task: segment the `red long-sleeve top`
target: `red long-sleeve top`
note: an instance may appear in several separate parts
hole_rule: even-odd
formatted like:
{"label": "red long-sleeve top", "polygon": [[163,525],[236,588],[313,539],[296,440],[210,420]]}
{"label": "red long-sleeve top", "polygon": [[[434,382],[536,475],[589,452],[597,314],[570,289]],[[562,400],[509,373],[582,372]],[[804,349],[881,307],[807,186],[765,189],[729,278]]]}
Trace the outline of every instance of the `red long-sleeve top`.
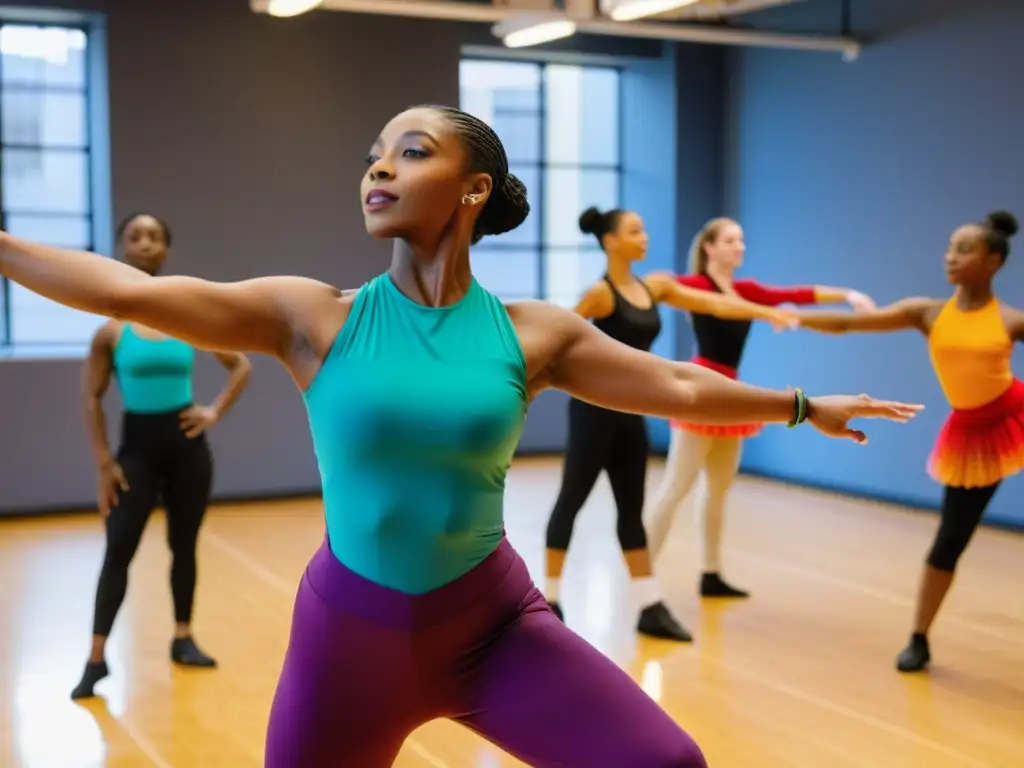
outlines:
{"label": "red long-sleeve top", "polygon": [[[692,319],[697,345],[697,352],[692,361],[735,378],[750,330],[751,321],[724,319],[705,314],[693,314]],[[768,306],[776,306],[786,303],[805,305],[817,303],[814,288],[810,286],[784,287],[767,286],[749,278],[733,281],[733,289],[738,296],[750,302]],[[676,276],[677,283],[693,288],[722,293],[718,285],[706,274]]]}

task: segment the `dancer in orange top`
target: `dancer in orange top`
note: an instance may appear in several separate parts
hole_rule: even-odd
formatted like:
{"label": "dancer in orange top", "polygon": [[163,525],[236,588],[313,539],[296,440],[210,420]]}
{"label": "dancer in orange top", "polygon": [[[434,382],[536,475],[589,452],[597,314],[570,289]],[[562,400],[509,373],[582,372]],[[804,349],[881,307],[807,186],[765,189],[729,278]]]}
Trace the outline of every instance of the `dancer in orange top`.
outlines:
{"label": "dancer in orange top", "polygon": [[949,300],[909,298],[867,314],[807,312],[796,313],[804,327],[829,333],[880,332],[915,329],[927,335],[932,366],[953,412],[943,426],[928,463],[929,474],[945,486],[940,526],[926,563],[917,602],[914,630],[909,643],[896,660],[901,672],[921,671],[930,663],[930,651],[927,634],[953,579],[955,567],[1001,481],[1024,469],[1024,385],[1011,372],[1012,343],[1024,340],[1024,312],[1001,304],[993,293],[992,280],[1008,259],[1011,238],[1019,229],[1014,215],[996,211],[981,223],[964,225],[954,232],[945,259],[947,277],[957,290]]}

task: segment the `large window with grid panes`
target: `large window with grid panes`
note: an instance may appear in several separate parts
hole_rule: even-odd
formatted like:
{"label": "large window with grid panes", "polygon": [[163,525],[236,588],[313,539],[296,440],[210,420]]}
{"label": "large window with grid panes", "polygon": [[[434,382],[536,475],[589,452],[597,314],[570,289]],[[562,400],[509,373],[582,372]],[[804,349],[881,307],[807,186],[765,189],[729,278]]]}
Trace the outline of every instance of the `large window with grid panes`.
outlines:
{"label": "large window with grid panes", "polygon": [[577,218],[584,209],[592,205],[605,210],[620,205],[622,170],[620,148],[620,72],[617,68],[509,60],[465,58],[460,65],[461,108],[486,121],[497,132],[507,151],[511,170],[527,185],[532,214],[518,229],[497,237],[488,237],[472,248],[473,271],[482,285],[505,300],[540,298],[571,308],[584,290],[604,272],[605,260],[594,238],[579,231]]}
{"label": "large window with grid panes", "polygon": [[[94,248],[90,119],[90,36],[86,27],[4,23],[0,27],[0,226],[12,234],[51,245],[90,250]],[[5,279],[0,279],[0,346],[80,344],[87,341],[103,319],[55,304]]]}

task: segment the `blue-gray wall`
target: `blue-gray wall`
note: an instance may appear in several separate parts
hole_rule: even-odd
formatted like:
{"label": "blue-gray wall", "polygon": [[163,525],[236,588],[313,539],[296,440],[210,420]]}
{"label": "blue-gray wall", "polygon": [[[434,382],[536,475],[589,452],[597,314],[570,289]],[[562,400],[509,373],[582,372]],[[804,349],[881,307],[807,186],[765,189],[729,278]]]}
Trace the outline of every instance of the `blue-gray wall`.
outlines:
{"label": "blue-gray wall", "polygon": [[[166,216],[176,231],[171,270],[223,280],[286,272],[308,275],[342,286],[354,287],[383,269],[389,256],[388,246],[368,240],[353,196],[366,147],[389,117],[412,103],[458,103],[458,65],[463,44],[493,42],[485,26],[323,12],[284,21],[250,13],[246,0],[179,0],[173,3],[148,3],[132,0],[38,0],[18,5],[71,6],[107,14],[112,203],[114,216],[144,208]],[[0,514],[91,506],[96,484],[82,417],[79,358],[0,359],[0,421],[4,434],[0,467]],[[287,375],[272,360],[256,358],[253,382],[231,414],[211,434],[217,465],[215,493],[220,498],[316,492],[320,485],[301,399]],[[656,114],[672,101],[671,79],[666,80],[660,43],[580,37],[582,51],[652,61],[648,71],[629,75],[623,98]],[[526,451],[562,450],[565,442],[565,397],[547,392],[532,407],[521,448]],[[659,266],[671,267],[671,197],[649,199],[657,242],[670,244],[659,256]],[[628,159],[628,178],[649,178],[671,190],[671,176],[658,155]],[[415,65],[380,70],[370,81],[360,75],[367,60],[378,58],[381,39]],[[224,377],[218,365],[204,354],[197,372],[197,398],[213,398]],[[112,442],[117,442],[118,396],[112,391],[107,401]],[[667,147],[673,146],[671,125],[661,125],[654,136]]]}
{"label": "blue-gray wall", "polygon": [[[1020,158],[1024,111],[1020,96],[1020,73],[1024,71],[1024,4],[1011,0],[900,0],[854,2],[853,31],[874,41],[854,64],[835,56],[759,49],[734,50],[728,55],[727,92],[726,210],[743,222],[748,238],[747,273],[772,283],[808,282],[856,286],[885,303],[909,295],[948,296],[940,260],[950,233],[960,223],[981,218],[992,208],[1007,208],[1024,215],[1024,177]],[[941,489],[926,476],[924,465],[933,440],[948,410],[929,365],[925,341],[918,334],[834,337],[805,332],[780,336],[759,327],[752,336],[742,375],[749,381],[772,386],[799,385],[813,392],[859,392],[926,403],[927,410],[910,425],[866,424],[872,442],[866,447],[825,439],[808,430],[771,429],[746,446],[745,470],[928,506],[938,504]],[[809,2],[760,16],[758,22],[778,29],[836,31],[839,2]],[[1024,508],[1019,504],[1024,478],[1008,480],[991,507],[990,521],[1024,525]],[[1013,257],[998,285],[1003,300],[1024,306],[1023,267]]]}

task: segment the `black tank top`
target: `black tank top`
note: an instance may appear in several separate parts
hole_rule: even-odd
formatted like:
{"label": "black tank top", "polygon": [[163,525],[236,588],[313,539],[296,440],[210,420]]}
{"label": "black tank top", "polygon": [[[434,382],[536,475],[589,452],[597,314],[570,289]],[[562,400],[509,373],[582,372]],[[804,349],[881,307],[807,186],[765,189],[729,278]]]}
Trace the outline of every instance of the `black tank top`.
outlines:
{"label": "black tank top", "polygon": [[[752,324],[750,320],[725,319],[705,314],[692,314],[691,319],[695,338],[697,342],[697,352],[699,356],[711,361],[734,369],[738,369]],[[725,294],[720,286],[709,276],[704,274],[708,281],[713,287],[714,292]]]}
{"label": "black tank top", "polygon": [[662,326],[657,305],[652,294],[644,281],[640,282],[651,298],[651,306],[647,308],[640,308],[626,300],[618,291],[610,279],[606,275],[604,279],[611,289],[614,299],[614,308],[611,314],[603,318],[596,319],[592,322],[597,328],[618,341],[641,351],[649,351],[660,332]]}

